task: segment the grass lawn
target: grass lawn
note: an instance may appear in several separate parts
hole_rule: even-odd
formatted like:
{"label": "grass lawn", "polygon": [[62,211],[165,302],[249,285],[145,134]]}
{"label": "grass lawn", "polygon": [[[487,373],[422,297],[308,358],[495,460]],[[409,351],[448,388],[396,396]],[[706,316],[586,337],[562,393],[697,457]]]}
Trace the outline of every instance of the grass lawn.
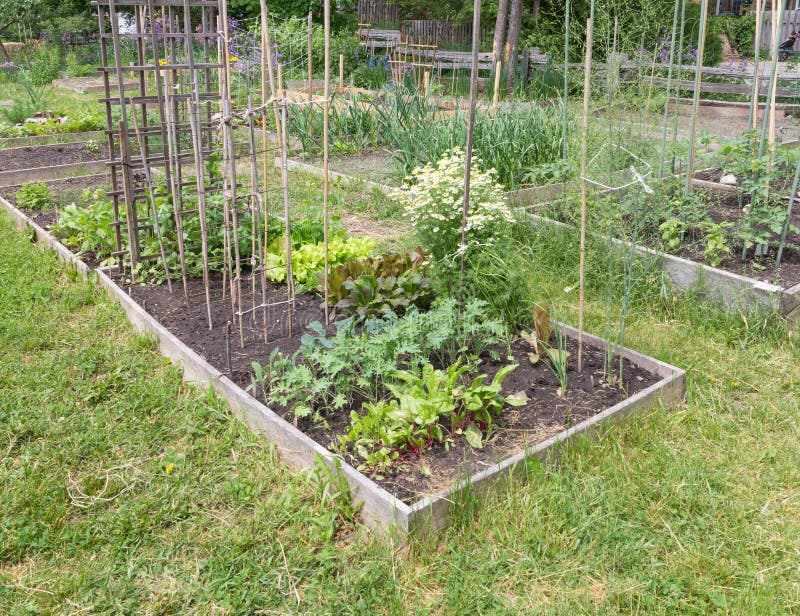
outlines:
{"label": "grass lawn", "polygon": [[[688,403],[627,420],[592,441],[581,441],[564,454],[558,467],[531,467],[529,481],[473,510],[466,507],[457,524],[433,538],[401,547],[343,521],[310,476],[285,469],[268,443],[249,433],[213,395],[181,383],[179,372],[160,357],[153,342],[133,334],[120,309],[90,284],[75,279],[50,254],[42,252],[0,215],[0,614],[475,614],[672,614],[676,613],[787,614],[800,612],[800,342],[772,322],[725,316],[690,299],[659,298],[659,281],[648,279],[630,309],[626,345],[688,369]],[[541,237],[530,273],[544,293],[557,294],[574,281],[574,242]],[[589,305],[588,329],[602,334],[604,319],[602,303]],[[590,272],[590,297],[603,296],[603,271]]]}

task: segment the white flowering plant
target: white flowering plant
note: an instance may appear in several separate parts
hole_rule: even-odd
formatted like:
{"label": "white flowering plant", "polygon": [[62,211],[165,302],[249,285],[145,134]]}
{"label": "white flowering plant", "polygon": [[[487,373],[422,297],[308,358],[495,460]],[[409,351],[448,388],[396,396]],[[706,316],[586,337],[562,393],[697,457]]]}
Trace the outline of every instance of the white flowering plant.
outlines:
{"label": "white flowering plant", "polygon": [[403,207],[405,216],[415,228],[423,248],[430,252],[434,260],[440,261],[457,256],[473,247],[490,245],[514,220],[512,212],[504,198],[503,189],[496,180],[497,170],[480,171],[480,158],[473,156],[471,166],[470,201],[466,227],[467,231],[467,241],[463,247],[461,234],[465,172],[465,152],[460,148],[456,147],[447,151],[438,162],[415,168],[402,187],[396,190],[393,196]]}

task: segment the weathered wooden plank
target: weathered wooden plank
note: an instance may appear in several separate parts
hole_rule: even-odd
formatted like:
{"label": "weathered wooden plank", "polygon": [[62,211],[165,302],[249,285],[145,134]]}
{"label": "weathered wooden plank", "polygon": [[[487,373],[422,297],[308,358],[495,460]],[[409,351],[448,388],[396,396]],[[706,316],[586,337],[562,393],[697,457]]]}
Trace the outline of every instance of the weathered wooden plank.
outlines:
{"label": "weathered wooden plank", "polygon": [[[726,83],[701,82],[700,91],[708,93],[747,95],[752,93],[752,88],[749,84]],[[797,98],[800,94],[800,88],[784,87],[778,87],[776,90],[776,97],[781,98]],[[694,82],[690,80],[680,80],[680,90],[694,91]],[[654,85],[660,87],[666,87],[668,79],[657,77],[652,80]],[[761,95],[766,95],[768,91],[768,84],[762,83],[759,90]],[[677,82],[673,80],[672,87],[674,87]]]}

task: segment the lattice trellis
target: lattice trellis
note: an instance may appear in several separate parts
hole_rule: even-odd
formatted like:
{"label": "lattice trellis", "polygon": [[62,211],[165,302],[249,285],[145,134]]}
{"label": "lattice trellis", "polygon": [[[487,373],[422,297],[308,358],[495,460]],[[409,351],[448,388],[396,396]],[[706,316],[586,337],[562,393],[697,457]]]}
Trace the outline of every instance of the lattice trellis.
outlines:
{"label": "lattice trellis", "polygon": [[[227,18],[227,0],[94,0],[98,12],[110,160],[110,176],[114,218],[115,256],[122,270],[131,277],[160,268],[172,290],[171,278],[181,278],[187,306],[204,294],[190,295],[187,279],[202,273],[209,328],[237,324],[241,346],[248,336],[266,336],[277,326],[268,324],[268,310],[278,307],[285,311],[291,336],[294,299],[291,251],[288,178],[286,155],[286,106],[298,104],[323,104],[321,100],[295,101],[284,92],[278,94],[282,64],[270,41],[266,7],[262,7],[261,23],[245,25]],[[277,151],[282,153],[283,214],[272,218],[282,221],[287,280],[285,300],[267,300],[265,286],[268,258],[268,223],[267,174]],[[119,13],[133,14],[134,32],[121,32]],[[210,292],[210,272],[222,273],[222,294]],[[212,304],[229,301],[230,309],[212,323]],[[238,47],[250,53],[245,63],[234,55]],[[275,121],[276,138],[269,137],[267,123]],[[128,51],[136,59],[127,66],[122,59]],[[165,241],[162,228],[170,230]],[[254,83],[260,78],[260,92]]]}

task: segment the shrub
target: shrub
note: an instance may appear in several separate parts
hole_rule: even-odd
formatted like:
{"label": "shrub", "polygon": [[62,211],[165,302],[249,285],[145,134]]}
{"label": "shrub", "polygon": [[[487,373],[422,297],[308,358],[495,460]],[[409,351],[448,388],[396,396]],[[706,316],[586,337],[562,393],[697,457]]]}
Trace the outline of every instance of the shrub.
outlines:
{"label": "shrub", "polygon": [[461,234],[465,163],[465,153],[457,147],[445,153],[442,159],[436,163],[415,169],[409,181],[394,193],[395,198],[404,206],[404,213],[414,227],[423,246],[437,262],[451,259],[472,246],[491,244],[497,235],[513,221],[512,213],[504,199],[502,187],[495,182],[495,170],[480,171],[480,159],[473,155],[471,170],[470,208],[467,220],[467,245],[461,246]]}

